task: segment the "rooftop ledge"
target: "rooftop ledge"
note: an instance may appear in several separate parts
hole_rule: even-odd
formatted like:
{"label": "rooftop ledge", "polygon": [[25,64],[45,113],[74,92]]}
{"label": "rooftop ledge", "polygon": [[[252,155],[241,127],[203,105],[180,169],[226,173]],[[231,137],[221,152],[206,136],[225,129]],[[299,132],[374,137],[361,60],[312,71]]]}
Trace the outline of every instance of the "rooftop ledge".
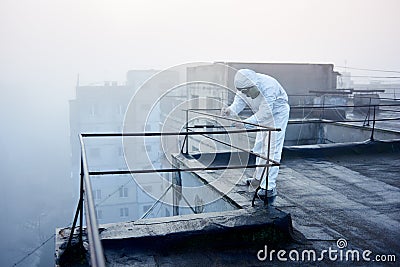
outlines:
{"label": "rooftop ledge", "polygon": [[[349,241],[349,247],[359,249],[369,249],[375,252],[397,253],[400,244],[395,237],[399,235],[398,207],[400,192],[396,173],[399,167],[396,163],[400,149],[399,139],[389,141],[370,141],[359,143],[294,147],[286,147],[283,153],[284,162],[281,167],[280,194],[277,199],[277,207],[265,207],[261,201],[256,201],[256,207],[250,207],[253,194],[244,186],[235,185],[240,170],[224,170],[229,173],[222,179],[217,179],[222,171],[198,171],[194,172],[202,181],[220,192],[227,192],[227,187],[231,188],[224,198],[237,206],[238,210],[167,217],[100,225],[100,234],[107,262],[111,266],[120,264],[137,265],[145,264],[152,265],[198,265],[215,264],[216,260],[227,265],[259,265],[256,256],[257,251],[266,244],[279,244],[278,248],[305,247],[323,250],[330,246],[334,247],[338,238],[344,238]],[[207,164],[215,165],[224,164],[231,155],[227,153],[220,153],[215,157],[211,154],[185,156],[181,154],[172,155],[178,167],[198,167]],[[67,229],[57,229],[56,252],[61,253],[61,244],[67,241]],[[379,170],[381,164],[385,164],[387,172],[386,176],[375,176],[375,169]],[[377,167],[365,170],[364,166],[371,166],[371,160]],[[302,234],[292,228],[292,215],[295,220],[293,224]],[[335,156],[332,161],[322,156]],[[250,175],[253,170],[249,170],[245,175]],[[231,249],[227,254],[226,249]]]}
{"label": "rooftop ledge", "polygon": [[[127,253],[143,260],[144,255],[153,255],[168,250],[172,254],[176,250],[199,248],[213,249],[213,253],[217,253],[222,248],[229,247],[240,248],[244,246],[249,247],[262,247],[266,244],[280,244],[290,242],[294,238],[298,240],[305,240],[299,232],[293,230],[291,216],[287,213],[273,207],[266,207],[261,200],[256,201],[255,207],[250,206],[254,192],[248,191],[246,186],[235,185],[238,179],[237,174],[240,170],[224,170],[229,171],[229,175],[225,175],[222,179],[217,179],[219,171],[197,171],[193,172],[203,183],[220,193],[223,198],[237,208],[236,210],[185,215],[158,218],[142,219],[136,221],[105,224],[100,225],[100,236],[103,246],[106,259],[108,263],[117,261]],[[200,158],[196,156],[186,156],[176,153],[173,157],[176,167],[204,167],[210,159],[210,155],[205,154]],[[63,243],[68,242],[68,228],[57,229],[56,252],[58,259],[63,251]],[[224,164],[225,160],[230,157],[230,153],[221,153],[216,156],[212,165]],[[183,262],[187,262],[188,254],[184,252]],[[244,156],[240,153],[231,153],[234,155]],[[123,264],[135,264],[128,261]],[[254,160],[253,156],[248,160]]]}

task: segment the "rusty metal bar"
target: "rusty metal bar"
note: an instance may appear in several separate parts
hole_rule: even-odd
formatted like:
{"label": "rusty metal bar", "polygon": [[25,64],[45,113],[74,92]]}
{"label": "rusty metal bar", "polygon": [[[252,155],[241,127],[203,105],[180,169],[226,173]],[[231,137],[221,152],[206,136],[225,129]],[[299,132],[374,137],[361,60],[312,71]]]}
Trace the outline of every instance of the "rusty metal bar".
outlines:
{"label": "rusty metal bar", "polygon": [[93,195],[91,186],[90,175],[88,169],[85,147],[82,134],[81,136],[80,134],[81,153],[83,169],[84,187],[86,197],[84,202],[85,206],[85,212],[87,232],[89,244],[91,261],[91,265],[94,266],[105,267],[105,263],[104,254],[102,246],[100,239],[98,228],[97,218],[93,199]]}
{"label": "rusty metal bar", "polygon": [[195,209],[191,206],[189,202],[186,198],[183,193],[178,191],[175,187],[172,187],[172,189],[176,191],[182,198],[186,203],[190,209],[191,209],[194,214],[196,214],[196,213]]}
{"label": "rusty metal bar", "polygon": [[190,110],[191,112],[207,116],[214,117],[222,119],[236,122],[246,124],[253,126],[258,127],[265,129],[269,131],[281,131],[281,129],[277,128],[270,127],[262,125],[251,123],[240,120],[232,119],[233,118],[228,118],[221,116],[213,114],[201,112],[194,110]]}
{"label": "rusty metal bar", "polygon": [[376,114],[376,106],[374,106],[373,113],[373,127],[371,132],[371,136],[370,138],[372,142],[374,139],[374,134],[375,128],[376,116],[375,118]]}
{"label": "rusty metal bar", "polygon": [[190,153],[189,152],[189,139],[188,134],[189,128],[188,130],[189,122],[189,112],[190,111],[186,110],[186,154]]}
{"label": "rusty metal bar", "polygon": [[95,175],[99,176],[104,175],[116,175],[139,174],[153,173],[176,172],[176,171],[187,172],[199,171],[214,170],[236,169],[245,168],[251,168],[273,166],[279,166],[279,163],[273,163],[271,164],[262,164],[256,165],[258,164],[250,165],[241,165],[223,166],[203,167],[205,168],[200,167],[192,168],[173,168],[159,169],[137,170],[132,170],[110,171],[91,171],[90,170],[89,175]]}
{"label": "rusty metal bar", "polygon": [[[67,249],[70,248],[71,244],[72,244],[73,234],[75,230],[76,225],[79,214],[83,213],[82,212],[81,207],[81,200],[82,202],[81,198],[78,202],[77,208],[75,213],[73,223],[71,229],[70,234],[67,245]],[[81,241],[82,240],[79,240],[80,244],[82,244]]]}
{"label": "rusty metal bar", "polygon": [[[366,120],[336,120],[318,119],[314,119],[304,120],[300,119],[298,120],[289,120],[288,124],[295,124],[314,123],[329,123],[346,122],[363,122]],[[400,117],[396,117],[398,118],[389,118],[375,119],[375,121],[389,121],[400,120]]]}
{"label": "rusty metal bar", "polygon": [[206,128],[224,128],[222,129],[227,128],[234,128],[234,126],[226,126],[228,125],[221,126],[213,125],[209,124],[211,125],[204,124],[206,125],[201,125],[195,124],[197,125],[194,125],[187,128],[192,129],[201,128],[199,129]]}
{"label": "rusty metal bar", "polygon": [[[275,166],[279,166],[280,165],[278,162],[278,165],[273,165],[264,167],[263,171],[260,178],[260,184],[255,191],[254,195],[253,196],[252,203],[252,207],[254,207],[254,203],[257,196],[258,191],[262,188],[261,187],[262,180],[264,176],[264,175],[266,171],[266,191],[268,188],[268,183],[269,167]],[[268,138],[268,147],[267,158],[269,158],[270,154],[270,146],[271,140],[271,136],[269,133]],[[264,205],[268,205],[268,200],[265,200],[264,198]],[[273,160],[272,160],[270,161],[277,162]]]}
{"label": "rusty metal bar", "polygon": [[380,112],[391,112],[395,113],[400,112],[400,110],[388,109],[379,109]]}
{"label": "rusty metal bar", "polygon": [[144,219],[154,208],[161,200],[171,188],[173,186],[172,182],[171,184],[163,193],[151,207],[140,217],[140,219]]}
{"label": "rusty metal bar", "polygon": [[188,136],[186,135],[183,141],[182,146],[180,151],[182,155],[183,154],[184,154],[183,150],[185,146],[186,142],[188,138]]}
{"label": "rusty metal bar", "polygon": [[83,165],[83,159],[81,156],[81,171],[80,175],[81,179],[80,182],[80,226],[79,241],[82,245],[83,243],[83,210],[84,192],[84,186]]}
{"label": "rusty metal bar", "polygon": [[369,126],[370,118],[371,102],[371,98],[369,98],[369,104],[367,113],[363,123],[363,126]]}
{"label": "rusty metal bar", "polygon": [[83,233],[82,229],[83,221],[83,190],[84,192],[83,185],[83,162],[81,158],[81,163],[80,188],[80,196],[77,207],[70,233],[70,234],[67,245],[67,249],[71,247],[74,232],[75,232],[76,225],[78,217],[79,215],[80,221],[79,239],[79,243],[83,248]]}
{"label": "rusty metal bar", "polygon": [[[368,103],[364,105],[332,105],[318,106],[312,105],[296,106],[292,106],[289,108],[294,109],[300,109],[305,108],[316,109],[320,109],[325,108],[323,109],[332,108],[352,108],[357,107],[355,108],[362,107],[369,107]],[[400,102],[399,104],[379,104],[374,106],[377,106],[381,107],[388,106],[400,106]]]}
{"label": "rusty metal bar", "polygon": [[269,131],[269,129],[239,129],[237,130],[230,130],[214,131],[192,132],[154,132],[132,133],[83,133],[80,135],[84,138],[89,137],[141,137],[150,136],[154,137],[159,136],[182,136],[191,135],[214,134],[228,134],[252,132]]}
{"label": "rusty metal bar", "polygon": [[[268,199],[267,194],[269,178],[268,175],[269,177],[269,167],[265,167],[267,168],[266,171],[266,195],[264,201],[264,205],[268,205]],[[271,134],[269,134],[268,137],[268,149],[267,156],[269,159],[270,153],[271,138]],[[261,180],[263,178],[262,176]],[[260,184],[261,186],[261,183]]]}
{"label": "rusty metal bar", "polygon": [[261,180],[265,173],[267,167],[265,167],[264,166],[263,171],[261,175],[260,181],[260,185],[257,187],[253,196],[252,202],[251,206],[254,207],[254,203],[257,196],[258,191],[261,189]]}
{"label": "rusty metal bar", "polygon": [[[273,161],[268,158],[269,157],[265,157],[262,155],[258,154],[251,151],[248,151],[233,145],[227,143],[217,139],[210,136],[208,136],[204,134],[202,134],[203,136],[212,140],[220,143],[225,145],[239,150],[246,153],[251,154],[257,157],[263,158],[264,159],[268,161],[266,162]],[[274,163],[276,163],[275,161]]]}

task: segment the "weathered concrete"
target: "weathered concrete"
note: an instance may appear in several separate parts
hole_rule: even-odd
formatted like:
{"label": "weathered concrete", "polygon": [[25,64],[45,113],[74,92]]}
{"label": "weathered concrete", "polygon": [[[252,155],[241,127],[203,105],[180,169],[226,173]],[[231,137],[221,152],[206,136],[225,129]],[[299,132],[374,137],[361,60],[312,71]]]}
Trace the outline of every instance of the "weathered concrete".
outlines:
{"label": "weathered concrete", "polygon": [[113,250],[124,247],[129,247],[133,250],[140,248],[148,250],[159,251],[169,250],[170,253],[177,249],[201,249],[205,247],[214,248],[229,246],[251,246],[269,243],[283,243],[291,238],[291,220],[290,215],[272,208],[268,209],[243,209],[235,211],[214,213],[187,215],[125,223],[106,225],[102,225],[104,229],[101,234],[102,242],[106,252],[108,249]]}
{"label": "weathered concrete", "polygon": [[[197,254],[193,256],[193,251],[208,253],[222,262],[227,260],[225,253],[236,253],[236,262],[242,261],[251,262],[255,265],[262,263],[253,255],[267,244],[271,246],[279,245],[284,246],[291,243],[293,239],[302,240],[301,234],[293,231],[290,214],[271,207],[266,208],[260,200],[255,208],[251,207],[251,199],[253,194],[250,190],[243,195],[243,187],[235,185],[238,180],[239,169],[224,175],[217,171],[199,171],[194,173],[201,180],[210,186],[216,191],[220,192],[222,197],[235,204],[239,209],[231,211],[217,212],[138,220],[134,222],[126,222],[101,225],[100,235],[108,265],[113,266],[127,265],[131,266],[150,265],[162,265],[173,259],[174,265],[186,266],[195,260],[198,264],[204,265],[207,261]],[[203,163],[193,158],[178,154],[174,156],[177,165],[189,167],[204,167]],[[60,255],[67,240],[61,235],[70,229],[58,229],[56,252]],[[244,259],[239,254],[246,250]]]}
{"label": "weathered concrete", "polygon": [[[281,169],[281,176],[278,185],[280,196],[278,200],[278,207],[292,214],[295,228],[302,232],[309,240],[313,240],[313,246],[322,249],[331,241],[344,237],[348,242],[349,247],[361,250],[371,250],[375,254],[396,254],[398,259],[400,252],[400,242],[398,238],[400,234],[400,184],[398,179],[400,155],[390,153],[388,154],[362,155],[357,158],[353,156],[337,156],[326,160],[312,158],[308,159],[286,159]],[[386,168],[381,168],[382,164],[386,165]]]}
{"label": "weathered concrete", "polygon": [[[379,263],[373,260],[376,255],[387,255],[394,256],[398,261],[400,254],[400,242],[398,238],[400,234],[400,181],[398,175],[400,171],[400,145],[398,141],[388,142],[364,142],[356,144],[325,145],[298,147],[297,157],[291,157],[288,153],[284,154],[278,184],[278,195],[276,203],[276,208],[291,214],[293,221],[293,227],[301,232],[307,239],[309,243],[286,245],[279,248],[288,250],[290,248],[300,250],[311,249],[320,252],[331,248],[339,251],[336,241],[343,237],[347,242],[347,246],[341,251],[355,250],[361,253],[367,250],[373,251],[370,257],[373,261],[370,266],[383,266],[396,263]],[[331,261],[326,258],[321,262],[310,265],[337,266],[356,263],[358,261]],[[242,186],[240,190],[236,192],[248,198],[253,194],[248,188]],[[228,170],[232,176],[240,175],[239,170]],[[363,265],[370,264],[361,259],[357,263]],[[250,176],[253,172],[249,170],[244,174]],[[275,259],[274,264],[285,265]],[[214,176],[222,174],[215,171]],[[261,205],[259,200],[256,205]]]}
{"label": "weathered concrete", "polygon": [[[257,199],[255,208],[249,207],[254,191],[246,186],[237,185],[232,187],[238,180],[252,175],[253,169],[246,170],[243,174],[240,170],[209,171],[195,172],[198,176],[221,192],[232,188],[225,196],[236,202],[241,209],[220,213],[198,214],[166,218],[150,219],[134,222],[104,225],[101,232],[107,260],[109,266],[230,266],[261,266],[269,264],[283,266],[301,265],[314,266],[339,266],[356,264],[362,266],[385,266],[389,263],[368,262],[353,260],[331,261],[326,254],[322,261],[279,261],[275,255],[271,260],[260,261],[257,257],[257,253],[264,248],[279,250],[315,251],[318,258],[323,251],[330,248],[344,253],[348,250],[362,252],[368,250],[372,251],[370,257],[373,261],[376,255],[394,255],[398,261],[400,254],[400,185],[398,177],[400,170],[400,157],[399,150],[379,149],[379,143],[375,143],[376,149],[363,148],[363,153],[357,153],[347,145],[339,146],[341,153],[326,153],[321,157],[291,157],[287,154],[283,157],[278,184],[278,195],[275,208],[265,209],[261,201]],[[181,155],[175,157],[183,164],[193,167],[203,164],[198,160],[186,158]],[[222,165],[225,157],[216,158],[212,161],[203,155],[201,159],[204,163]],[[348,242],[346,247],[339,249],[337,243],[338,238],[343,238]],[[381,143],[382,146],[398,147],[398,143]],[[294,235],[292,241],[287,239],[287,233]],[[307,154],[307,149],[300,151],[296,152]],[[319,154],[326,148],[321,145]],[[291,219],[295,230],[291,231]],[[378,153],[367,153],[372,150]]]}

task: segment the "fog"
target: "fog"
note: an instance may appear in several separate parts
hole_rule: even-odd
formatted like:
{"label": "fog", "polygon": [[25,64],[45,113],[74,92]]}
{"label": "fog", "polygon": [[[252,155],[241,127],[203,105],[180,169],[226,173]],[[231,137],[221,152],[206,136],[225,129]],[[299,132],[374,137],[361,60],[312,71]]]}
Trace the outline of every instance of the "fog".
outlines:
{"label": "fog", "polygon": [[182,1],[123,1],[119,0],[105,1],[1,0],[0,5],[0,145],[1,149],[0,158],[0,209],[1,217],[0,266],[9,266],[16,263],[20,266],[53,266],[54,239],[23,261],[18,262],[54,234],[56,227],[66,226],[71,223],[77,200],[73,194],[76,181],[71,181],[68,100],[74,98],[77,75],[83,85],[113,80],[123,83],[127,71],[133,69],[161,69],[186,62],[203,61],[335,63],[335,65],[400,71],[398,50],[400,21],[397,15],[400,5],[397,0],[282,1]]}

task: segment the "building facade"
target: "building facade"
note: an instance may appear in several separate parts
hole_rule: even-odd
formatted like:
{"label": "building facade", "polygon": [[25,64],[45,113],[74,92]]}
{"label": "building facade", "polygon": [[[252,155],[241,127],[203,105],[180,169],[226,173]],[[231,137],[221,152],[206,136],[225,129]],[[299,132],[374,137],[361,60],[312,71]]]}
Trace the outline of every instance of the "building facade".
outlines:
{"label": "building facade", "polygon": [[[82,86],[78,84],[76,88],[76,98],[69,101],[70,113],[70,131],[72,178],[76,187],[75,193],[78,198],[80,173],[80,161],[81,151],[79,139],[79,133],[123,133],[125,117],[133,96],[147,79],[159,72],[155,70],[132,70],[127,73],[127,80],[125,84],[119,85],[115,82],[106,82],[102,85]],[[104,223],[135,220],[141,217],[151,206],[155,201],[152,195],[160,195],[164,190],[164,183],[160,183],[158,175],[147,175],[145,183],[138,185],[137,180],[141,178],[128,175],[114,175],[112,176],[91,176],[92,187],[99,223]],[[122,170],[127,170],[126,151],[122,137],[108,137],[106,138],[85,138],[85,145],[88,163],[89,171]],[[160,141],[150,140],[144,144],[142,143],[134,147],[136,155],[145,155],[155,162],[160,162]],[[155,106],[152,113],[148,117],[146,125],[137,125],[134,118],[130,117],[132,124],[136,125],[138,130],[143,129],[150,131],[158,132],[160,128],[159,107]],[[137,117],[145,116],[138,111]],[[165,213],[170,211],[160,211]]]}

